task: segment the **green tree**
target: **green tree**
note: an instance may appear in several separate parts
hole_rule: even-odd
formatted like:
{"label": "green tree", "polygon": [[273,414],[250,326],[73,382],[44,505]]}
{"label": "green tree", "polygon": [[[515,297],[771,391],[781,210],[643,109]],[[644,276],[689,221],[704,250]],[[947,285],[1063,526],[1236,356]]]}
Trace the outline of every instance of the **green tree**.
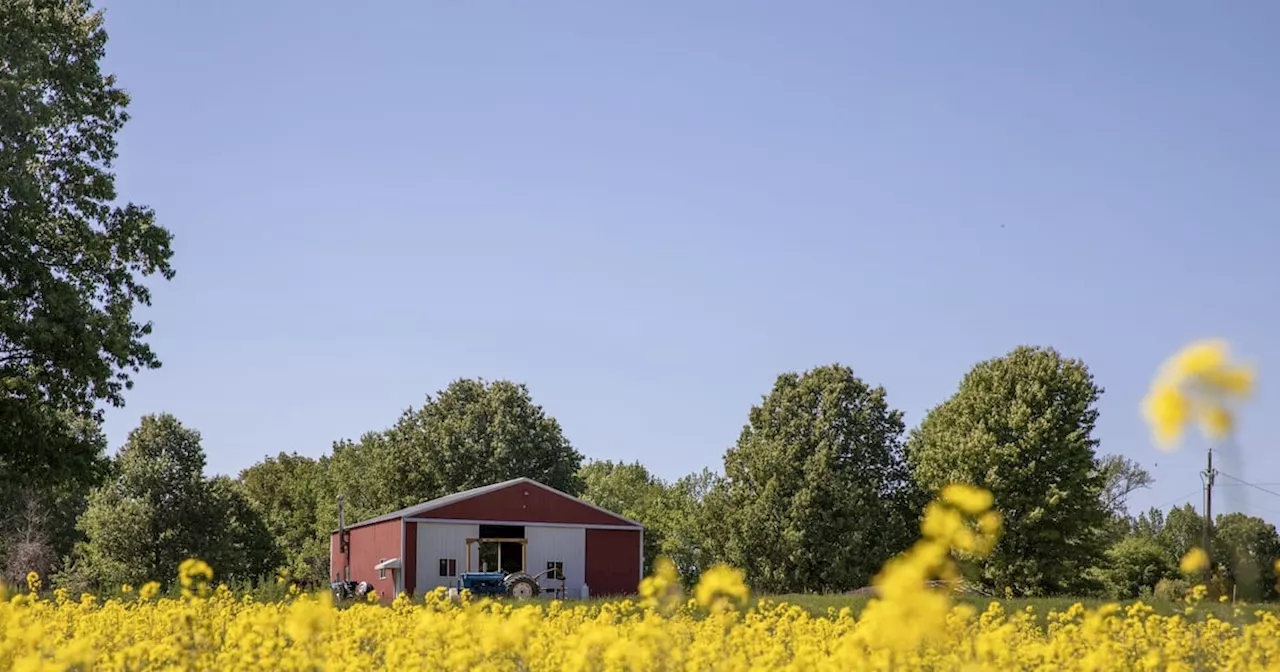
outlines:
{"label": "green tree", "polygon": [[883,387],[872,388],[845,366],[831,364],[804,372],[781,374],[761,404],[754,406],[735,446],[724,454],[725,478],[717,508],[723,515],[723,556],[744,570],[754,589],[767,592],[846,590],[866,585],[885,560],[903,549],[914,535],[917,512],[910,510],[910,483],[903,459],[903,414],[889,407]]}
{"label": "green tree", "polygon": [[[327,542],[330,532],[337,527],[337,499],[340,494],[344,500],[346,522],[351,523],[410,505],[402,503],[403,484],[398,481],[395,459],[383,432],[366,432],[358,441],[342,440],[334,442],[331,455],[320,459],[323,473],[320,484],[316,530]],[[423,492],[420,501],[439,496],[434,492]]]}
{"label": "green tree", "polygon": [[170,233],[155,224],[152,210],[129,203],[120,205],[110,167],[116,156],[116,135],[126,121],[127,96],[99,66],[107,41],[101,15],[85,0],[16,0],[0,3],[0,436],[0,479],[52,482],[91,470],[97,458],[92,441],[81,441],[62,419],[65,412],[89,418],[98,417],[102,402],[121,406],[133,372],[160,364],[145,340],[152,326],[135,318],[135,307],[150,304],[150,292],[143,282],[150,275],[172,278]]}
{"label": "green tree", "polygon": [[[1167,550],[1175,563],[1193,548],[1203,546],[1203,518],[1190,503],[1182,506],[1173,508],[1166,514],[1160,516],[1156,537]],[[1153,515],[1152,520],[1158,520]]]}
{"label": "green tree", "polygon": [[208,537],[200,554],[213,568],[222,581],[253,581],[274,573],[284,563],[284,556],[276,540],[257,510],[252,506],[240,483],[225,476],[219,476],[208,482],[205,519],[210,524],[205,528]]}
{"label": "green tree", "polygon": [[1023,346],[1005,356],[977,364],[962,380],[958,390],[949,400],[931,410],[909,440],[908,455],[918,484],[933,493],[950,483],[969,483],[989,489],[1006,522],[1002,539],[982,567],[982,580],[992,587],[1029,595],[1088,592],[1083,584],[1088,569],[1100,560],[1106,544],[1100,533],[1107,514],[1102,505],[1103,476],[1095,467],[1095,441],[1096,402],[1102,392],[1082,361],[1065,358],[1053,349]]}
{"label": "green tree", "polygon": [[724,497],[719,494],[723,491],[721,476],[707,469],[687,475],[668,485],[664,493],[662,532],[660,554],[670,558],[679,570],[685,583],[691,586],[697,582],[703,572],[726,558],[719,542],[721,527],[725,517]]}
{"label": "green tree", "polygon": [[1177,578],[1177,567],[1167,550],[1152,536],[1132,535],[1122,539],[1107,550],[1102,570],[1102,581],[1110,599],[1130,599],[1137,598],[1154,589],[1161,580]]}
{"label": "green tree", "polygon": [[81,588],[114,588],[123,583],[137,584],[151,579],[165,581],[173,578],[181,561],[193,556],[210,561],[221,579],[250,579],[280,562],[265,526],[236,486],[226,478],[209,481],[203,475],[205,460],[198,432],[183,426],[172,414],[146,415],[114,459],[114,477],[90,494],[88,506],[77,523],[86,540],[76,546],[72,560],[59,579],[66,585]]}
{"label": "green tree", "polygon": [[283,565],[295,579],[308,584],[323,584],[327,577],[329,558],[329,525],[322,525],[319,516],[321,501],[327,491],[324,481],[326,464],[301,455],[281,453],[241,471],[239,479],[245,498],[262,519],[284,556]]}
{"label": "green tree", "polygon": [[1216,518],[1214,529],[1214,561],[1223,568],[1228,581],[1236,587],[1238,597],[1248,601],[1269,600],[1277,597],[1274,563],[1280,559],[1280,536],[1274,526],[1259,518],[1237,512],[1220,515]]}
{"label": "green tree", "polygon": [[[417,409],[407,409],[393,427],[383,432],[365,434],[358,443],[346,442],[335,444],[329,475],[330,496],[346,496],[349,521],[380,514],[455,492],[523,476],[575,495],[582,491],[578,473],[583,458],[564,436],[559,423],[533,402],[526,386],[508,381],[488,382],[476,379],[459,379]],[[333,502],[324,502],[321,516],[329,525],[336,522]]]}

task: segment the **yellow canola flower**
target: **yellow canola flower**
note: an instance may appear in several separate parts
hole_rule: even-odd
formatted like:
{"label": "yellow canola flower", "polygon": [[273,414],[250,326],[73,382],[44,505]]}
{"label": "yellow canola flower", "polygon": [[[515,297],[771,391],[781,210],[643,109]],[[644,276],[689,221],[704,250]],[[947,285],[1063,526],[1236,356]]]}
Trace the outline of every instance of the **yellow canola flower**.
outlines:
{"label": "yellow canola flower", "polygon": [[942,492],[942,499],[949,504],[958,508],[963,512],[969,515],[977,515],[986,511],[993,506],[993,495],[988,491],[969,484],[953,484],[947,486]]}
{"label": "yellow canola flower", "polygon": [[1209,567],[1209,558],[1207,552],[1203,549],[1198,547],[1194,547],[1184,555],[1180,562],[1180,571],[1184,574],[1195,574],[1203,571]]}
{"label": "yellow canola flower", "polygon": [[138,598],[142,601],[147,601],[152,599],[160,592],[160,583],[153,581],[144,584],[138,591]]}
{"label": "yellow canola flower", "polygon": [[694,599],[701,607],[710,609],[739,608],[745,606],[749,598],[749,593],[743,573],[737,569],[719,564],[703,573],[694,589]]}
{"label": "yellow canola flower", "polygon": [[[866,670],[961,670],[977,672],[1015,670],[1267,670],[1280,658],[1280,618],[1268,610],[1227,623],[1210,613],[1196,614],[1206,588],[1193,588],[1184,607],[1193,615],[1165,614],[1141,603],[1092,609],[1077,603],[1064,610],[1008,609],[995,600],[977,607],[953,602],[948,591],[930,587],[929,581],[953,568],[953,543],[969,534],[984,539],[993,523],[992,510],[963,513],[941,499],[924,526],[931,532],[884,568],[877,580],[879,594],[859,613],[850,605],[820,613],[775,599],[752,602],[740,571],[724,566],[705,571],[689,601],[678,601],[662,612],[630,599],[522,603],[487,599],[451,600],[442,588],[411,600],[402,595],[391,605],[358,603],[337,607],[326,590],[281,601],[259,602],[222,587],[208,594],[156,599],[159,585],[153,582],[139,587],[140,600],[69,600],[64,591],[54,600],[0,599],[0,670],[206,671],[299,670],[352,671],[413,670],[527,672],[610,672],[698,670],[858,672]],[[650,598],[666,600],[679,595],[676,567],[664,561],[647,580]],[[213,575],[194,563],[185,567],[193,583]]]}
{"label": "yellow canola flower", "polygon": [[1197,421],[1207,437],[1218,440],[1230,434],[1235,424],[1232,406],[1252,393],[1255,383],[1252,366],[1232,362],[1229,345],[1223,339],[1208,339],[1192,343],[1171,357],[1162,364],[1143,402],[1143,415],[1150,426],[1155,440],[1161,448],[1172,448],[1181,438],[1187,425]]}

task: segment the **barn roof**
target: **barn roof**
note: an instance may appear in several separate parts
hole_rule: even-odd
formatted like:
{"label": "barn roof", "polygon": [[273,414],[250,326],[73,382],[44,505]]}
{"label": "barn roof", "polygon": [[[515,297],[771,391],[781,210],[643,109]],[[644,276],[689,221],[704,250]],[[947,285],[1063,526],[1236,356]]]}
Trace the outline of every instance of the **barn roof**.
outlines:
{"label": "barn roof", "polygon": [[394,519],[420,517],[434,510],[520,484],[532,485],[543,489],[587,507],[594,509],[617,519],[620,524],[643,528],[642,524],[589,502],[526,477],[523,477],[470,489],[423,502],[418,504],[349,525],[346,529],[351,529]]}

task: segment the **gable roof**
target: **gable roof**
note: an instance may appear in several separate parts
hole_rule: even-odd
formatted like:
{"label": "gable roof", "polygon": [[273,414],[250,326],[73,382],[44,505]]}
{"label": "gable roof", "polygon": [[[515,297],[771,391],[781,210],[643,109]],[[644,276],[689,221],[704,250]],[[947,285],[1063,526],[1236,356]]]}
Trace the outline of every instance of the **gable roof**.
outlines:
{"label": "gable roof", "polygon": [[643,528],[642,524],[589,502],[526,477],[523,477],[470,489],[423,502],[418,504],[349,525],[347,530],[396,519],[420,517],[435,510],[520,484],[532,485],[579,504],[598,511],[618,520],[619,524]]}

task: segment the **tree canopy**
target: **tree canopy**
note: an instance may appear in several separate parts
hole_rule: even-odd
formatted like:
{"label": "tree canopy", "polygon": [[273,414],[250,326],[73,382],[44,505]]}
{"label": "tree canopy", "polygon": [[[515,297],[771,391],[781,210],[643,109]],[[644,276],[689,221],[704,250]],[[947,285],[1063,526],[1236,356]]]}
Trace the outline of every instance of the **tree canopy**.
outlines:
{"label": "tree canopy", "polygon": [[723,484],[725,553],[729,561],[745,570],[752,585],[769,592],[845,590],[867,585],[884,560],[904,548],[915,533],[915,512],[910,511],[910,483],[903,457],[904,426],[901,412],[889,407],[884,389],[866,384],[848,367],[836,364],[779,376],[770,393],[754,406],[735,446],[725,452],[725,479]]}
{"label": "tree canopy", "polygon": [[269,533],[285,555],[283,563],[291,576],[301,581],[322,584],[328,575],[329,550],[327,532],[332,526],[319,519],[320,503],[326,495],[325,472],[328,460],[323,462],[293,453],[282,453],[242,470],[238,479],[247,502],[261,518]]}
{"label": "tree canopy", "polygon": [[359,443],[342,442],[334,448],[331,486],[337,488],[336,494],[353,495],[361,489],[360,502],[354,509],[362,514],[375,515],[444,495],[513,478],[527,477],[571,494],[582,491],[578,473],[583,457],[566,439],[558,422],[533,402],[527,386],[503,380],[458,379],[419,408],[408,408],[388,431],[365,434]]}
{"label": "tree canopy", "polygon": [[1096,403],[1102,392],[1082,361],[1065,358],[1054,349],[1021,346],[1003,357],[980,362],[969,371],[952,397],[930,411],[910,439],[909,457],[917,483],[932,493],[951,483],[968,483],[990,489],[1005,520],[1004,537],[982,567],[981,578],[993,587],[1033,595],[1080,591],[1087,569],[1099,561],[1104,545],[1096,538],[1107,515],[1102,503],[1103,476],[1096,466],[1094,427],[1097,416]]}
{"label": "tree canopy", "polygon": [[138,584],[153,579],[170,579],[181,562],[193,556],[219,562],[219,576],[229,579],[255,579],[279,565],[279,557],[269,532],[240,490],[240,485],[225,478],[209,480],[203,476],[205,457],[198,432],[184,426],[171,414],[145,416],[114,460],[114,477],[90,494],[87,507],[77,524],[87,540],[77,545],[71,566],[66,569],[65,580],[84,586],[115,588],[125,583]]}
{"label": "tree canopy", "polygon": [[78,475],[91,468],[96,457],[94,444],[82,441],[65,415],[97,417],[100,403],[121,406],[133,372],[160,365],[146,339],[152,326],[135,318],[135,307],[150,304],[151,293],[143,281],[150,275],[172,278],[170,232],[155,224],[154,212],[142,205],[118,204],[112,165],[117,153],[116,135],[127,120],[128,95],[100,67],[107,40],[101,16],[87,1],[45,2],[18,0],[0,5],[0,416],[0,477],[50,481]]}

